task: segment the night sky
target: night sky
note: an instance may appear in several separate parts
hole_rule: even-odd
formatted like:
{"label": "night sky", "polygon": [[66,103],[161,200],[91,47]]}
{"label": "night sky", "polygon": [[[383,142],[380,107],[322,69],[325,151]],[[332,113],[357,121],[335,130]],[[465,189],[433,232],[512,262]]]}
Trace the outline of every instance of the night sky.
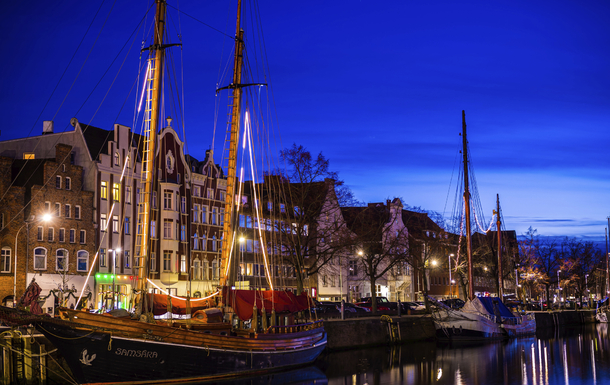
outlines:
{"label": "night sky", "polygon": [[[272,1],[258,3],[281,140],[280,149],[298,143],[314,153],[322,152],[360,201],[374,202],[401,196],[407,204],[449,215],[454,201],[461,145],[461,111],[465,109],[470,149],[481,202],[488,221],[499,193],[506,227],[522,235],[530,226],[545,236],[575,236],[602,241],[610,210],[610,126],[610,4],[606,1],[424,1]],[[105,1],[17,1],[4,3],[0,33],[4,40],[4,59],[0,64],[0,103],[3,119],[0,141],[41,134],[43,120],[55,120],[55,132],[73,129],[68,121],[75,115],[81,122],[110,130],[114,122],[132,126],[138,58],[145,32],[136,28],[149,5],[148,1]],[[234,17],[228,1],[169,2],[172,26],[181,30],[183,47],[174,57],[184,59],[184,94],[186,137],[190,152],[200,160],[211,145],[215,110],[215,88],[233,45]],[[185,12],[179,18],[175,7]]]}

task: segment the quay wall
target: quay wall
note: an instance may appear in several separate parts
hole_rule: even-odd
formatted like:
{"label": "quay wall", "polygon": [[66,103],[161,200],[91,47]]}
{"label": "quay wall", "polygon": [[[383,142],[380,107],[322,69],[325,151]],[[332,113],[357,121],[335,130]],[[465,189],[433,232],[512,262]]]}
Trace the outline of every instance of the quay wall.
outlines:
{"label": "quay wall", "polygon": [[[337,350],[368,346],[409,343],[417,341],[432,340],[436,338],[434,324],[430,315],[424,315],[388,316],[372,316],[360,318],[336,319],[325,320],[324,324],[328,337],[327,349]],[[565,310],[563,311],[541,312],[534,312],[537,325],[537,332],[542,333],[553,331],[566,326],[580,325],[595,322],[595,310]]]}
{"label": "quay wall", "polygon": [[324,324],[328,337],[327,349],[344,349],[356,347],[402,343],[425,340],[433,340],[435,337],[435,328],[432,319],[427,315],[416,315],[418,316],[387,317],[389,316],[358,318],[352,318],[344,320],[336,319],[326,320]]}
{"label": "quay wall", "polygon": [[537,331],[552,329],[560,327],[585,324],[595,322],[595,310],[567,310],[563,311],[535,312]]}

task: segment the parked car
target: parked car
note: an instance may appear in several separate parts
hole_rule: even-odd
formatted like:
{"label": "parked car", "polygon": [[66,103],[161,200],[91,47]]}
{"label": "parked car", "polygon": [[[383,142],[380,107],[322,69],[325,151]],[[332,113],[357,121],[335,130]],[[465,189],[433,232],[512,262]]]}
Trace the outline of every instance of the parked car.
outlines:
{"label": "parked car", "polygon": [[458,309],[462,308],[465,304],[465,303],[466,302],[459,298],[449,298],[451,299],[446,299],[442,301],[444,304],[454,309]]}
{"label": "parked car", "polygon": [[[394,305],[392,310],[391,305],[391,304],[387,299],[386,297],[376,297],[377,301],[377,310],[381,311],[385,311],[396,310],[396,303],[393,303]],[[372,301],[371,297],[363,297],[360,302],[356,303],[355,305],[366,308],[372,310]]]}
{"label": "parked car", "polygon": [[[368,313],[372,310],[371,309],[359,306],[355,304],[349,302],[345,302],[344,305],[344,310],[345,312],[356,313],[360,313],[365,314],[363,313]],[[341,306],[341,302],[334,302],[339,310],[340,312]]]}
{"label": "parked car", "polygon": [[316,313],[320,315],[336,315],[340,314],[340,310],[334,302],[324,302],[314,301],[315,305],[314,309],[315,309]]}

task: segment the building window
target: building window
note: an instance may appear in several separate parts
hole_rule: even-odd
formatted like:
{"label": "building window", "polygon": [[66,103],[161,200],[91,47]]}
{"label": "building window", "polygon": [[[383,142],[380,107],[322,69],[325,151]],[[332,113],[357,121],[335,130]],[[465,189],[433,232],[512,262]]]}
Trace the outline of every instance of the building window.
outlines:
{"label": "building window", "polygon": [[267,204],[267,209],[268,211],[272,211],[273,209],[273,203],[270,201],[268,201]]}
{"label": "building window", "polygon": [[212,241],[212,251],[217,251],[217,240],[215,235],[214,234]]}
{"label": "building window", "polygon": [[68,269],[68,254],[67,250],[63,249],[58,249],[56,252],[56,270],[59,271],[67,271]]}
{"label": "building window", "polygon": [[186,213],[186,197],[181,197],[181,213]]}
{"label": "building window", "polygon": [[64,207],[64,214],[66,218],[70,218],[71,216],[71,205],[67,204],[65,204]]}
{"label": "building window", "polygon": [[213,199],[214,197],[214,193],[213,189],[209,188],[207,190],[207,198],[209,199]]}
{"label": "building window", "polygon": [[100,195],[101,199],[106,200],[108,191],[107,188],[107,181],[101,181]]}
{"label": "building window", "polygon": [[152,238],[156,238],[156,221],[151,221],[151,230],[150,237]]}
{"label": "building window", "polygon": [[219,276],[218,260],[214,260],[212,263],[212,279],[217,280]]}
{"label": "building window", "polygon": [[193,196],[199,197],[200,195],[200,186],[194,186],[193,192]]}
{"label": "building window", "polygon": [[193,221],[194,223],[198,223],[199,221],[200,210],[198,209],[200,208],[199,204],[194,204],[193,207]]}
{"label": "building window", "polygon": [[59,230],[58,239],[59,242],[65,242],[65,230],[64,228],[60,228]]}
{"label": "building window", "polygon": [[106,254],[106,249],[104,248],[100,248],[99,257],[99,263],[100,267],[106,267],[107,263]]}
{"label": "building window", "polygon": [[140,188],[136,188],[136,204],[137,206],[140,202],[140,198],[141,190]]}
{"label": "building window", "polygon": [[198,257],[196,258],[193,263],[193,272],[192,274],[193,280],[202,280],[203,278],[203,274],[201,262]]}
{"label": "building window", "polygon": [[163,238],[166,239],[172,239],[172,220],[168,219],[164,219],[164,225],[163,234],[164,234]]}
{"label": "building window", "polygon": [[125,217],[124,220],[124,231],[125,235],[129,235],[130,233],[130,217]]}
{"label": "building window", "polygon": [[34,249],[34,269],[37,270],[46,270],[46,264],[47,250],[44,248],[38,248]]}
{"label": "building window", "polygon": [[185,241],[186,237],[186,227],[185,225],[181,225],[180,229],[180,239],[183,243]]}
{"label": "building window", "polygon": [[55,204],[55,216],[57,216],[57,217],[61,216],[61,203],[57,202]]}
{"label": "building window", "polygon": [[82,250],[77,252],[77,271],[81,272],[85,272],[88,271],[88,265],[89,255],[87,251]]}
{"label": "building window", "polygon": [[167,210],[172,210],[172,191],[170,190],[164,190],[164,209]]}
{"label": "building window", "polygon": [[80,242],[81,244],[85,244],[86,242],[86,230],[80,230]]}
{"label": "building window", "polygon": [[37,240],[39,241],[43,241],[43,228],[42,226],[38,226],[37,233]]}
{"label": "building window", "polygon": [[205,234],[201,236],[201,249],[204,251],[208,250],[207,249],[207,238]]}
{"label": "building window", "polygon": [[157,265],[157,261],[156,258],[155,253],[151,253],[150,256],[150,261],[151,271],[155,271],[157,270],[156,265]]}
{"label": "building window", "polygon": [[71,179],[70,177],[66,177],[65,180],[65,189],[67,190],[71,190]]}
{"label": "building window", "polygon": [[152,208],[155,209],[157,208],[157,195],[156,191],[153,191],[152,194]]}
{"label": "building window", "polygon": [[280,204],[280,211],[281,213],[285,213],[286,212],[285,208],[285,204],[281,203]]}
{"label": "building window", "polygon": [[11,249],[7,247],[1,249],[1,261],[0,272],[5,273],[7,273],[11,271]]}
{"label": "building window", "polygon": [[69,242],[71,243],[75,243],[75,229],[70,229],[69,236]]}
{"label": "building window", "polygon": [[80,221],[81,217],[81,207],[77,205],[76,207],[75,205],[75,219],[79,219]]}
{"label": "building window", "polygon": [[219,225],[222,226],[224,225],[224,223],[225,209],[223,208],[220,209],[220,214]]}
{"label": "building window", "polygon": [[163,270],[164,272],[168,272],[171,271],[171,259],[172,253],[169,251],[164,251],[163,256]]}
{"label": "building window", "polygon": [[197,233],[196,232],[193,236],[193,248],[194,250],[198,250],[199,248],[199,241]]}
{"label": "building window", "polygon": [[358,274],[357,261],[353,260],[350,260],[348,270],[349,268],[349,273],[348,271],[349,276],[357,276]]}
{"label": "building window", "polygon": [[217,225],[217,216],[218,218],[217,208],[213,207],[212,210],[212,223],[213,225]]}
{"label": "building window", "polygon": [[131,204],[131,186],[125,186],[125,203],[127,204]]}
{"label": "building window", "polygon": [[50,227],[49,226],[48,231],[47,238],[48,242],[53,242],[54,240],[54,228]]}
{"label": "building window", "polygon": [[119,233],[119,217],[115,215],[114,217],[113,215],[113,232],[115,233]]}
{"label": "building window", "polygon": [[113,201],[118,202],[120,202],[120,184],[118,183],[113,183],[113,187],[112,191],[113,197]]}
{"label": "building window", "polygon": [[226,202],[226,192],[224,191],[220,191],[220,200],[224,202],[225,200]]}
{"label": "building window", "polygon": [[120,156],[119,151],[115,151],[114,156],[114,165],[116,166],[120,166]]}
{"label": "building window", "polygon": [[180,258],[180,271],[182,274],[186,274],[187,272],[187,266],[186,255],[181,255]]}
{"label": "building window", "polygon": [[102,232],[105,232],[107,228],[107,218],[106,214],[101,214],[100,221],[100,227]]}
{"label": "building window", "polygon": [[201,211],[202,212],[201,219],[202,219],[201,222],[205,224],[206,223],[208,223],[207,212],[207,206],[202,206]]}
{"label": "building window", "polygon": [[130,256],[130,252],[129,250],[125,250],[124,253],[124,260],[125,268],[130,268],[131,264]]}
{"label": "building window", "polygon": [[56,177],[56,189],[61,189],[62,181],[62,177],[58,175]]}
{"label": "building window", "polygon": [[51,210],[51,203],[48,201],[46,201],[45,204],[45,212],[50,214]]}

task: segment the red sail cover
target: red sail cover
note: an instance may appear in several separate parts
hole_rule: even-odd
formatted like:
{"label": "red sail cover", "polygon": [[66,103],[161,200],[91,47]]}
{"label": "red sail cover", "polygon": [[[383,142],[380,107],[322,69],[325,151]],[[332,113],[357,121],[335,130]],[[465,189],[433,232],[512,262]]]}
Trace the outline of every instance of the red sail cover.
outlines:
{"label": "red sail cover", "polygon": [[277,313],[292,313],[305,310],[314,305],[305,292],[297,296],[291,292],[287,291],[279,291],[231,290],[225,287],[223,290],[223,296],[226,302],[229,306],[233,307],[239,318],[244,321],[251,319],[253,314],[253,306],[256,302],[257,313],[261,316],[263,307],[268,315],[273,309]]}
{"label": "red sail cover", "polygon": [[[154,315],[159,316],[168,312],[168,296],[163,294],[148,294],[149,305],[152,301],[153,307],[152,311]],[[190,302],[190,308],[191,315],[197,311],[217,306],[216,305],[214,298],[205,299],[197,298],[192,298]],[[172,297],[171,300],[171,311],[173,314],[184,315],[186,314],[186,300]]]}

